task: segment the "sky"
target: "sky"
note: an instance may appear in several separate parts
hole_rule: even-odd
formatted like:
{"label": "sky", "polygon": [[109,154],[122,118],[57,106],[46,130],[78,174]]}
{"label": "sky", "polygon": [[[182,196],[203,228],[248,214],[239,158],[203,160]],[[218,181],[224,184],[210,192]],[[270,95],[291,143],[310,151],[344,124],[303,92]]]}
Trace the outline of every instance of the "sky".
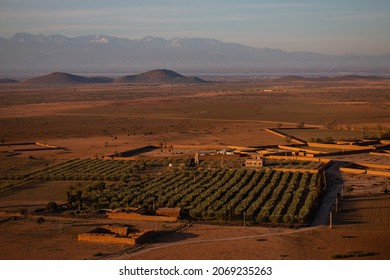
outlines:
{"label": "sky", "polygon": [[276,48],[288,51],[309,51],[330,54],[390,54],[390,0],[303,0],[299,1],[259,0],[124,0],[0,0],[0,37],[10,38],[17,32],[48,35],[59,34],[71,37],[90,34],[105,35],[135,39],[151,36],[162,37],[168,39],[176,37],[193,37],[212,38],[227,42],[237,43],[260,48]]}

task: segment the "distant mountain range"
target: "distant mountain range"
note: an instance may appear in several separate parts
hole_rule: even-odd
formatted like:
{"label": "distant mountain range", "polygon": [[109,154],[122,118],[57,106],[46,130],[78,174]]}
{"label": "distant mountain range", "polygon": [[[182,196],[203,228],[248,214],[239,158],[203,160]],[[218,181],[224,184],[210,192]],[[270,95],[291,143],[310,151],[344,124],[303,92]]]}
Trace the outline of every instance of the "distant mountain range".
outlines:
{"label": "distant mountain range", "polygon": [[[36,85],[67,85],[84,84],[107,83],[143,84],[193,84],[206,83],[206,81],[196,77],[187,77],[170,70],[164,69],[158,69],[135,75],[131,75],[120,77],[115,79],[107,77],[86,77],[67,73],[57,72],[28,79],[22,82],[23,84]],[[13,83],[13,80],[9,80],[9,83]]]}
{"label": "distant mountain range", "polygon": [[186,73],[197,73],[272,74],[333,73],[357,73],[390,74],[390,54],[378,56],[368,55],[327,55],[309,52],[286,52],[278,49],[260,48],[255,48],[233,43],[225,43],[214,39],[196,38],[174,38],[169,40],[150,36],[135,40],[108,36],[89,35],[70,38],[60,35],[34,35],[23,33],[18,33],[11,38],[0,38],[0,72],[5,73],[37,73],[57,71],[84,73],[88,72],[101,73],[135,73],[151,69],[162,68],[174,69]]}

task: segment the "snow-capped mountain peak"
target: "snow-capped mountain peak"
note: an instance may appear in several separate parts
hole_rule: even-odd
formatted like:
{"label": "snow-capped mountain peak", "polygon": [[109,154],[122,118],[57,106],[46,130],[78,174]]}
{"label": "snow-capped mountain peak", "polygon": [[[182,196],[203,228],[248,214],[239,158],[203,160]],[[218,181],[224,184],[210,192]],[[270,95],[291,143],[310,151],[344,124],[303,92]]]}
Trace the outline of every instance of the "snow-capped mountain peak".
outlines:
{"label": "snow-capped mountain peak", "polygon": [[96,44],[105,44],[109,43],[109,41],[107,37],[101,35],[97,36],[96,34],[95,38],[90,40],[89,42]]}

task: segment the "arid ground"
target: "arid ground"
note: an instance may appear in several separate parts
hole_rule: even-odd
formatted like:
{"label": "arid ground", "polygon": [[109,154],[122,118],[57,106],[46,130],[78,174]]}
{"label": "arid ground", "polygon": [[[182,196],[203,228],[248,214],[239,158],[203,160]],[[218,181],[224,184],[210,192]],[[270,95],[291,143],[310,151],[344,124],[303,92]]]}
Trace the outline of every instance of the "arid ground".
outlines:
{"label": "arid ground", "polygon": [[[296,128],[298,123],[304,123],[305,129],[294,131],[296,137],[307,140],[313,138],[343,140],[373,137],[390,128],[390,80],[316,81],[251,80],[195,85],[70,85],[52,86],[17,84],[0,84],[0,160],[0,172],[16,175],[40,169],[72,159],[101,157],[150,145],[166,144],[172,149],[158,149],[142,154],[138,158],[158,158],[192,156],[195,151],[231,147],[252,147],[285,144],[287,140],[267,132],[266,128]],[[29,182],[0,193],[0,259],[345,259],[390,259],[390,195],[383,192],[390,184],[390,178],[367,175],[343,174],[334,169],[328,172],[328,191],[346,189],[340,212],[333,215],[333,227],[329,229],[329,218],[324,219],[322,225],[296,229],[235,225],[224,225],[196,222],[179,231],[161,234],[151,243],[136,249],[129,245],[79,242],[76,235],[108,221],[104,219],[56,216],[48,216],[41,225],[36,222],[37,216],[20,214],[21,209],[32,210],[46,205],[50,201],[65,203],[65,193],[70,185],[87,186],[87,181],[45,181]],[[364,161],[390,165],[389,157],[360,154],[334,157],[338,161]],[[179,227],[181,223],[124,222],[133,226],[165,231]],[[13,152],[17,147],[6,143],[37,142],[58,146],[62,149],[32,150],[30,144],[25,150]],[[325,205],[318,213],[327,217],[329,208]],[[125,223],[111,220],[110,223]]]}

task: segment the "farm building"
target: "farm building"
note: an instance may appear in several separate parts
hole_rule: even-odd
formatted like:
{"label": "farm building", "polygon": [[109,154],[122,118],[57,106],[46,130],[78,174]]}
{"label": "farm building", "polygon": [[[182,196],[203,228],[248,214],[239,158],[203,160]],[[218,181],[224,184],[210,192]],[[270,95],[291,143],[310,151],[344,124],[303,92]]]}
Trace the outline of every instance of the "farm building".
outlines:
{"label": "farm building", "polygon": [[98,242],[109,243],[122,243],[132,245],[144,243],[153,235],[153,231],[142,231],[136,230],[130,227],[124,226],[101,226],[90,231],[86,233],[78,234],[78,241]]}
{"label": "farm building", "polygon": [[265,161],[263,157],[255,157],[257,158],[247,159],[245,162],[245,166],[248,167],[256,168],[260,168],[264,167],[264,165]]}

